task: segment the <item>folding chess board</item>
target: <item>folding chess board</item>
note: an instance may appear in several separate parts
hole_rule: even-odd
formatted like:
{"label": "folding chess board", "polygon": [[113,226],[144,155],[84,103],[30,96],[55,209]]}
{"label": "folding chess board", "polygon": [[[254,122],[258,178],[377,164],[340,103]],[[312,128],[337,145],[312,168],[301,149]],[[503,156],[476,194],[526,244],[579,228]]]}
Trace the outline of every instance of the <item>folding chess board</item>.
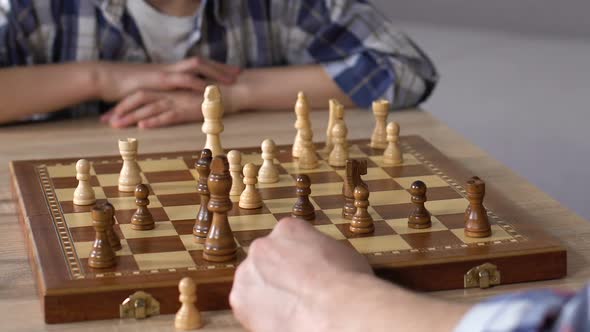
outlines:
{"label": "folding chess board", "polygon": [[[155,230],[135,231],[130,226],[131,217],[136,208],[133,193],[121,193],[116,189],[122,162],[119,155],[92,158],[91,181],[98,200],[109,200],[116,209],[116,231],[122,239],[123,250],[117,251],[117,265],[111,269],[91,269],[87,263],[95,233],[91,225],[90,207],[72,205],[72,195],[77,184],[75,166],[76,159],[16,161],[11,164],[14,196],[19,208],[20,220],[27,238],[31,264],[36,275],[46,321],[50,323],[119,317],[119,303],[136,291],[144,290],[160,301],[161,313],[171,313],[179,308],[177,283],[184,275],[192,276],[198,284],[198,306],[203,310],[228,308],[228,297],[235,268],[245,256],[252,241],[269,233],[281,218],[289,215],[296,198],[294,180],[296,173],[308,173],[312,183],[311,201],[316,208],[315,228],[363,254],[380,276],[417,290],[463,289],[466,271],[484,263],[492,263],[501,271],[501,284],[563,277],[566,272],[566,252],[560,245],[534,228],[535,221],[488,186],[485,201],[492,227],[492,237],[478,239],[465,237],[463,217],[467,204],[463,182],[473,175],[451,162],[419,136],[402,137],[404,164],[400,166],[385,166],[380,151],[371,149],[366,141],[351,141],[350,158],[368,159],[368,173],[362,177],[370,189],[370,213],[375,221],[375,233],[358,236],[349,231],[349,221],[341,217],[344,202],[341,194],[344,169],[331,167],[325,161],[328,156],[320,154],[320,168],[301,171],[291,157],[291,146],[279,146],[276,161],[280,171],[279,183],[257,185],[265,203],[260,210],[242,210],[237,207],[237,197],[232,197],[235,206],[229,213],[229,221],[239,249],[237,261],[219,264],[202,260],[202,246],[193,241],[192,229],[199,206],[199,196],[196,192],[197,173],[193,166],[198,157],[198,151],[138,155],[144,183],[150,188],[150,210],[156,221]],[[432,214],[432,227],[427,229],[407,228],[407,217],[412,208],[408,187],[418,178],[428,186],[426,206]],[[261,163],[259,148],[240,149],[243,163]]]}

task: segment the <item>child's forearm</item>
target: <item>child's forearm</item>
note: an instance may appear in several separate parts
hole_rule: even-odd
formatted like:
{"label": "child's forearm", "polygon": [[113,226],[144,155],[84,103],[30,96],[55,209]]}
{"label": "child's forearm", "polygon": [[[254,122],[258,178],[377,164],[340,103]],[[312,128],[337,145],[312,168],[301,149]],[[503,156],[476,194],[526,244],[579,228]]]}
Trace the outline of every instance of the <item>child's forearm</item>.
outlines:
{"label": "child's forearm", "polygon": [[306,66],[296,66],[248,69],[242,72],[234,85],[227,87],[227,99],[231,105],[227,105],[234,110],[244,110],[248,109],[263,110],[292,109],[299,90],[304,92],[312,108],[319,108],[328,109],[327,99],[336,98],[345,106],[355,106],[352,101],[336,84],[320,65],[308,65]]}
{"label": "child's forearm", "polygon": [[95,63],[72,63],[68,64],[43,65],[0,69],[0,124],[21,119],[36,113],[45,113],[59,110],[72,105],[86,101],[100,98],[97,86],[98,75]]}

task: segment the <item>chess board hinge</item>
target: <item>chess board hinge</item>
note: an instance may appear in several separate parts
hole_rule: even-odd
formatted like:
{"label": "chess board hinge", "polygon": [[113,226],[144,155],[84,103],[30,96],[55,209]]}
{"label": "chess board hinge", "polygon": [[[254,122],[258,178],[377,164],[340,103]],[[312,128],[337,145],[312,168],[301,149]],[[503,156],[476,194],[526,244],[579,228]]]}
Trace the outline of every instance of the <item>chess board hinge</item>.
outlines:
{"label": "chess board hinge", "polygon": [[160,304],[153,296],[148,293],[142,291],[138,291],[126,298],[121,304],[119,309],[120,313],[120,318],[128,318],[143,319],[151,316],[155,316],[160,314]]}
{"label": "chess board hinge", "polygon": [[478,287],[482,289],[488,288],[495,285],[499,285],[501,282],[501,274],[496,265],[489,263],[485,263],[469,270],[464,276],[464,288],[474,288]]}

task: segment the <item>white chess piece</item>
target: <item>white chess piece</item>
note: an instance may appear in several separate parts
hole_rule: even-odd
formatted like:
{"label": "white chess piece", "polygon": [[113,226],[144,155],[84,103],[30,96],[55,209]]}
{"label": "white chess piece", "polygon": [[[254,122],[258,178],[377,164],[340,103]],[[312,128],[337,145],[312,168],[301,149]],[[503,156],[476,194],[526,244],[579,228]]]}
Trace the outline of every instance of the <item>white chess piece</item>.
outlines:
{"label": "white chess piece", "polygon": [[202,131],[206,136],[205,148],[210,149],[213,157],[215,157],[224,153],[221,145],[220,134],[224,129],[222,121],[224,110],[222,105],[220,92],[217,86],[213,85],[210,85],[205,88],[204,96],[201,108],[203,114],[204,120],[202,127]]}
{"label": "white chess piece", "polygon": [[258,183],[275,183],[279,181],[279,174],[276,166],[274,163],[276,146],[273,140],[269,139],[265,139],[261,145],[263,163],[258,172]]}
{"label": "white chess piece", "polygon": [[398,123],[392,121],[386,126],[388,144],[386,149],[383,155],[383,160],[384,164],[389,165],[398,165],[403,163],[403,155],[401,149],[399,145],[399,137],[400,127]]}
{"label": "white chess piece", "polygon": [[332,131],[333,137],[334,146],[329,156],[328,160],[328,164],[332,166],[338,167],[342,167],[346,166],[346,161],[348,158],[348,151],[346,138],[347,134],[347,127],[343,121],[335,124]]}
{"label": "white chess piece", "polygon": [[310,113],[309,105],[305,96],[304,92],[299,92],[297,98],[295,105],[296,121],[294,126],[297,131],[294,141],[292,149],[292,156],[298,159],[301,146],[301,141],[300,132],[301,128],[305,127],[309,127],[311,130],[311,125],[309,117],[309,111]]}
{"label": "white chess piece", "polygon": [[244,176],[244,183],[246,186],[239,199],[239,207],[243,209],[256,209],[262,207],[262,199],[256,187],[257,180],[256,176],[257,172],[257,166],[251,163],[249,163],[244,166],[243,170]]}
{"label": "white chess piece", "polygon": [[119,139],[119,149],[123,160],[123,164],[118,181],[118,190],[122,192],[134,192],[137,185],[142,183],[142,180],[139,167],[136,161],[138,150],[138,142],[136,138]]}
{"label": "white chess piece", "polygon": [[331,131],[336,120],[336,109],[338,104],[339,104],[338,100],[334,99],[329,99],[329,119],[326,132],[326,141],[325,146],[322,152],[328,154],[330,153],[333,147],[332,137],[332,133]]}
{"label": "white chess piece", "polygon": [[245,187],[243,180],[242,172],[241,157],[241,152],[237,150],[230,150],[227,156],[229,165],[229,169],[232,179],[232,185],[230,191],[230,196],[237,196],[241,195]]}
{"label": "white chess piece", "polygon": [[197,297],[196,296],[196,285],[192,278],[188,277],[184,277],[179,283],[178,287],[180,292],[179,299],[181,303],[181,307],[176,314],[174,323],[175,329],[186,330],[192,330],[200,328],[202,325],[200,312],[198,310],[195,305]]}
{"label": "white chess piece", "polygon": [[76,169],[77,173],[76,178],[79,182],[77,187],[74,192],[73,199],[73,204],[78,205],[93,205],[96,201],[95,194],[90,182],[91,175],[90,174],[90,163],[85,159],[80,159],[76,164]]}
{"label": "white chess piece", "polygon": [[298,167],[301,169],[314,169],[318,167],[318,160],[314,145],[313,144],[313,135],[312,131],[308,128],[302,128],[300,132],[301,142],[301,146],[300,155],[298,161]]}
{"label": "white chess piece", "polygon": [[386,132],[386,123],[388,114],[390,107],[390,102],[384,99],[380,99],[372,102],[372,108],[375,120],[375,127],[371,138],[370,147],[377,149],[384,149],[387,147]]}

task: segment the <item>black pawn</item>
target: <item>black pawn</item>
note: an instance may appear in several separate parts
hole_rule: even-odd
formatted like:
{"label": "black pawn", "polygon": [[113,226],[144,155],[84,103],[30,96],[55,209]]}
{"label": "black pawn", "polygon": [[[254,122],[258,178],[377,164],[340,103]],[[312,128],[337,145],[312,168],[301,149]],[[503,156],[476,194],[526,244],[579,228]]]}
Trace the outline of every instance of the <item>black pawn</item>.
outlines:
{"label": "black pawn", "polygon": [[154,229],[155,225],[154,220],[151,213],[148,208],[149,202],[148,195],[149,197],[149,190],[147,186],[143,184],[136,185],[135,194],[137,209],[133,216],[131,221],[132,225],[132,229],[137,230],[149,230]]}
{"label": "black pawn", "polygon": [[301,174],[296,176],[296,193],[298,197],[292,209],[292,216],[297,218],[301,218],[310,221],[315,219],[315,209],[310,201],[309,196],[312,193],[310,188],[311,184],[310,177],[304,174]]}
{"label": "black pawn", "polygon": [[359,234],[363,234],[370,233],[374,231],[374,224],[372,216],[368,213],[369,201],[369,191],[364,185],[360,185],[355,188],[354,193],[354,197],[355,199],[354,204],[356,208],[355,214],[352,217],[352,221],[349,228],[352,233]]}
{"label": "black pawn", "polygon": [[414,209],[410,214],[408,220],[408,227],[416,229],[430,228],[432,224],[431,220],[431,216],[429,212],[425,206],[425,202],[427,201],[426,194],[427,189],[425,183],[419,180],[412,183],[410,190],[411,200],[414,205]]}
{"label": "black pawn", "polygon": [[204,243],[210,228],[213,214],[209,210],[207,207],[210,199],[210,192],[207,184],[210,173],[210,167],[212,160],[212,152],[208,149],[204,149],[201,153],[200,157],[195,164],[195,167],[199,175],[199,179],[197,187],[197,192],[200,196],[200,206],[193,229],[193,234],[197,243]]}

